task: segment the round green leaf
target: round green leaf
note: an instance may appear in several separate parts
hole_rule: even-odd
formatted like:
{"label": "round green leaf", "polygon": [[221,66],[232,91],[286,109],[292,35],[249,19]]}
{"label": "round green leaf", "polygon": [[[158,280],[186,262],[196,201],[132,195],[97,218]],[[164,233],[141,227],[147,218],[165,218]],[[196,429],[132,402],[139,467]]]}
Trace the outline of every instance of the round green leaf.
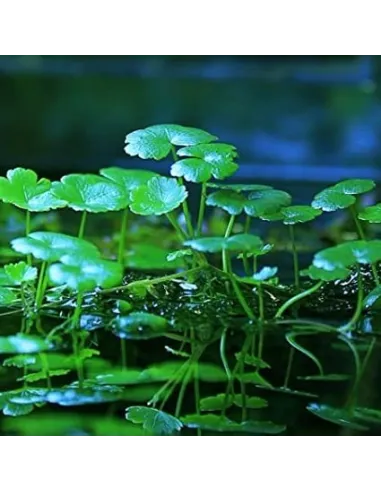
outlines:
{"label": "round green leaf", "polygon": [[207,197],[206,204],[210,206],[217,207],[221,208],[227,212],[231,215],[238,215],[242,213],[247,202],[247,199],[244,195],[237,191],[231,190],[219,190],[219,191],[212,193]]}
{"label": "round green leaf", "polygon": [[32,255],[37,259],[51,262],[60,260],[61,257],[68,254],[81,254],[86,257],[90,258],[99,257],[100,253],[96,246],[89,242],[82,239],[59,233],[47,232],[33,232],[26,237],[14,239],[11,243],[13,249],[19,253]]}
{"label": "round green leaf", "polygon": [[68,207],[76,211],[87,211],[92,213],[96,213],[120,210],[126,208],[129,202],[129,196],[122,186],[100,176],[89,174],[70,174],[61,178],[60,182],[52,182],[52,192],[59,199],[64,200],[68,203]]}
{"label": "round green leaf", "polygon": [[227,190],[231,190],[239,192],[248,191],[256,191],[269,190],[273,188],[271,186],[256,184],[235,184],[213,183],[207,183],[207,187],[209,188],[213,188]]}
{"label": "round green leaf", "polygon": [[243,407],[244,404],[246,408],[257,409],[264,408],[268,406],[268,401],[260,397],[249,397],[245,395],[245,399],[242,394],[239,394],[234,396],[234,405],[235,405],[239,407]]}
{"label": "round green leaf", "polygon": [[269,267],[265,266],[258,272],[253,275],[253,279],[258,282],[262,282],[266,281],[270,279],[276,275],[278,271],[278,267]]}
{"label": "round green leaf", "polygon": [[132,191],[130,195],[131,200],[130,209],[135,213],[141,215],[160,215],[168,213],[178,207],[187,197],[187,192],[184,186],[180,185],[175,178],[155,177],[148,181],[145,185],[140,186]]}
{"label": "round green leaf", "polygon": [[18,298],[15,292],[9,288],[5,287],[0,287],[0,306],[6,306],[11,304],[17,301],[19,299]]}
{"label": "round green leaf", "polygon": [[48,350],[52,348],[52,344],[49,342],[39,337],[30,335],[20,334],[16,334],[18,335],[4,337],[0,337],[0,354],[27,354],[40,352]]}
{"label": "round green leaf", "polygon": [[50,280],[53,285],[64,285],[75,291],[85,292],[92,290],[96,287],[100,287],[106,289],[121,285],[123,277],[123,268],[119,263],[111,261],[96,258],[83,261],[83,257],[76,258],[74,255],[67,255],[61,257],[61,263],[55,263],[50,266],[48,271]]}
{"label": "round green leaf", "polygon": [[16,168],[8,171],[6,177],[0,177],[0,200],[10,203],[19,208],[25,209],[34,212],[42,212],[64,207],[68,204],[65,200],[58,198],[51,193],[51,182],[44,178],[39,180],[37,174],[32,170],[21,168]]}
{"label": "round green leaf", "polygon": [[188,415],[182,418],[183,424],[191,428],[197,428],[217,432],[232,432],[254,434],[278,434],[282,432],[286,429],[285,426],[274,424],[273,422],[249,421],[243,422],[239,424],[225,417],[211,414],[205,415],[200,415],[197,414],[193,415]]}
{"label": "round green leaf", "polygon": [[317,217],[322,214],[322,211],[307,205],[294,205],[296,206],[291,206],[281,209],[280,213],[282,217],[283,223],[286,225],[293,225],[298,223],[302,223],[314,220]]}
{"label": "round green leaf", "polygon": [[340,182],[333,186],[333,189],[341,193],[348,195],[356,195],[365,193],[370,191],[376,187],[374,180],[364,179],[351,179],[345,180]]}
{"label": "round green leaf", "polygon": [[126,419],[136,424],[142,425],[145,430],[154,435],[171,435],[180,431],[183,426],[182,422],[180,420],[165,412],[152,408],[140,406],[133,406],[126,409],[126,413],[125,415]]}
{"label": "round green leaf", "polygon": [[339,267],[332,270],[328,270],[316,267],[315,265],[311,265],[309,268],[301,271],[299,275],[307,276],[313,280],[321,280],[329,282],[331,281],[342,280],[346,279],[350,275],[351,271],[348,269]]}
{"label": "round green leaf", "polygon": [[159,176],[158,173],[153,172],[148,170],[132,169],[127,169],[116,167],[110,167],[108,168],[102,168],[99,172],[102,176],[116,183],[123,188],[126,192],[130,192],[135,188],[142,185],[147,183],[151,178]]}
{"label": "round green leaf", "polygon": [[327,212],[331,212],[347,208],[356,203],[356,197],[339,191],[333,187],[329,187],[322,191],[315,196],[311,204],[313,208],[321,210]]}
{"label": "round green leaf", "polygon": [[249,194],[248,200],[244,208],[247,215],[254,217],[261,217],[270,214],[278,213],[282,208],[290,205],[292,198],[288,193],[280,190],[270,189],[268,190],[256,191]]}
{"label": "round green leaf", "polygon": [[171,153],[173,146],[188,146],[211,142],[216,140],[217,138],[205,131],[196,128],[186,127],[174,124],[162,124],[148,127],[144,129],[134,131],[126,136],[125,143],[125,152],[132,156],[137,156],[143,159],[152,159],[159,160],[165,158]]}
{"label": "round green leaf", "polygon": [[37,277],[37,268],[27,265],[24,261],[20,261],[20,262],[12,264],[12,263],[4,266],[4,271],[12,285],[20,285],[24,283],[31,282],[35,281]]}
{"label": "round green leaf", "polygon": [[139,339],[137,340],[154,338],[162,336],[168,329],[168,323],[166,319],[160,316],[144,312],[134,312],[124,316],[119,316],[112,321],[112,330],[118,337],[126,339]]}
{"label": "round green leaf", "polygon": [[331,271],[338,269],[348,268],[356,264],[370,264],[381,260],[381,240],[372,240],[368,241],[362,240],[352,241],[322,250],[315,255],[313,261],[313,265],[318,268]]}
{"label": "round green leaf", "polygon": [[212,411],[220,410],[224,408],[226,409],[230,407],[233,402],[233,398],[231,395],[227,396],[226,394],[217,394],[219,395],[202,398],[200,401],[200,411]]}
{"label": "round green leaf", "polygon": [[381,203],[375,205],[364,208],[359,214],[358,217],[361,220],[368,221],[366,222],[373,223],[381,223]]}

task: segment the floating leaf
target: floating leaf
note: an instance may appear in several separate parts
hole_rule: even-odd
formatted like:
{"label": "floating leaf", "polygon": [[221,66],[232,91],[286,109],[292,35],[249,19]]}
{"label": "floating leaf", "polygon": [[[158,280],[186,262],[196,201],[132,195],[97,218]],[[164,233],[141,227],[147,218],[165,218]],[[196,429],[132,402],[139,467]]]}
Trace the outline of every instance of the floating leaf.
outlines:
{"label": "floating leaf", "polygon": [[256,191],[249,194],[248,201],[245,206],[245,211],[247,215],[254,217],[260,217],[279,212],[282,208],[291,205],[292,196],[281,190],[270,189],[268,190]]}
{"label": "floating leaf", "polygon": [[168,323],[166,319],[160,316],[154,314],[143,312],[134,312],[124,316],[119,316],[112,321],[112,330],[118,337],[126,339],[136,339],[138,340],[154,338],[162,336],[168,329]]}
{"label": "floating leaf", "polygon": [[108,168],[102,168],[99,172],[102,176],[116,183],[124,189],[129,197],[129,192],[137,187],[147,183],[150,179],[154,177],[159,176],[158,173],[153,172],[148,170],[132,169],[127,169],[116,167],[110,167]]}
{"label": "floating leaf", "polygon": [[247,202],[247,198],[241,193],[237,191],[233,190],[221,190],[214,192],[207,196],[206,205],[221,208],[231,215],[240,215],[244,210]]}
{"label": "floating leaf", "polygon": [[270,368],[270,365],[266,363],[266,362],[259,358],[249,354],[243,354],[240,352],[235,354],[237,361],[242,360],[243,355],[244,357],[244,363],[247,365],[253,366],[259,368],[264,368],[262,369]]}
{"label": "floating leaf", "polygon": [[313,263],[315,267],[331,271],[340,268],[348,268],[356,264],[370,264],[381,260],[381,240],[371,240],[369,241],[361,240],[360,240],[343,243],[333,247],[327,248],[319,252],[314,256]]}
{"label": "floating leaf", "polygon": [[381,223],[381,203],[375,205],[364,208],[358,215],[358,218],[362,220],[366,221],[370,223]]}
{"label": "floating leaf", "polygon": [[327,405],[315,403],[312,403],[307,406],[307,410],[317,416],[334,424],[344,427],[359,431],[364,431],[369,430],[365,426],[357,422],[355,414],[346,409],[341,408],[337,408]]}
{"label": "floating leaf", "polygon": [[81,254],[85,257],[90,258],[95,258],[101,256],[97,247],[88,241],[60,233],[46,232],[34,232],[25,237],[15,239],[11,242],[13,250],[26,255],[31,254],[36,258],[45,261],[51,262],[59,260],[70,252],[70,255],[77,255]]}
{"label": "floating leaf", "polygon": [[303,223],[314,220],[317,217],[322,214],[322,211],[306,205],[296,205],[294,206],[289,206],[281,209],[276,215],[273,219],[271,215],[267,216],[266,214],[260,218],[267,220],[281,220],[285,225],[294,225],[298,223]]}
{"label": "floating leaf", "polygon": [[380,307],[379,301],[381,298],[381,286],[376,286],[371,292],[367,294],[363,301],[363,308],[368,309],[372,308],[376,309]]}
{"label": "floating leaf", "polygon": [[107,260],[96,259],[83,260],[74,256],[62,256],[61,263],[55,263],[49,267],[49,278],[53,285],[65,285],[72,290],[84,292],[90,291],[96,287],[100,287],[106,289],[114,287],[122,283],[123,273],[122,267],[119,263]]}
{"label": "floating leaf", "polygon": [[100,176],[89,174],[71,174],[62,177],[60,182],[52,182],[52,192],[59,199],[64,200],[68,203],[68,207],[76,211],[85,211],[93,213],[97,213],[125,209],[129,202],[129,195],[120,185],[113,182]]}
{"label": "floating leaf", "polygon": [[123,392],[118,387],[110,386],[98,386],[100,387],[93,386],[95,387],[79,389],[81,388],[70,387],[62,388],[49,391],[46,396],[46,401],[50,403],[57,404],[61,406],[79,406],[91,404],[96,404],[117,401],[123,398]]}
{"label": "floating leaf", "polygon": [[160,215],[168,213],[177,208],[187,197],[187,192],[184,186],[179,184],[176,179],[172,178],[158,177],[154,177],[145,184],[138,187],[131,191],[130,197],[132,202],[130,205],[130,209],[135,213],[141,215]]}
{"label": "floating leaf", "polygon": [[234,396],[234,404],[239,407],[243,407],[244,404],[246,408],[255,409],[257,409],[264,408],[268,406],[268,401],[262,398],[258,397],[250,397],[246,395],[245,396],[244,398],[242,394],[239,394]]}
{"label": "floating leaf", "polygon": [[23,261],[19,261],[21,262],[5,265],[4,268],[5,273],[13,285],[20,285],[24,283],[31,282],[35,281],[37,277],[37,268],[28,265]]}
{"label": "floating leaf", "polygon": [[233,399],[232,395],[228,396],[225,394],[218,394],[217,396],[213,396],[202,398],[200,401],[200,407],[201,411],[213,411],[220,410],[225,408],[229,408],[232,405]]}
{"label": "floating leaf", "polygon": [[36,173],[32,170],[21,168],[15,168],[7,172],[6,178],[0,176],[0,200],[12,204],[17,207],[28,210],[32,212],[42,212],[66,206],[66,201],[55,197],[51,192],[51,182],[46,179],[39,179]]}
{"label": "floating leaf", "polygon": [[44,339],[37,336],[30,335],[20,334],[4,337],[0,337],[0,354],[10,354],[14,353],[23,354],[27,354],[40,352],[48,350],[52,348],[52,344]]}
{"label": "floating leaf", "polygon": [[155,435],[171,435],[180,431],[183,426],[182,422],[178,419],[167,413],[153,408],[138,406],[133,406],[126,409],[126,419],[134,423],[142,425],[145,430]]}
{"label": "floating leaf", "polygon": [[311,280],[321,280],[329,282],[331,281],[342,280],[346,279],[350,275],[351,271],[346,268],[336,268],[332,270],[326,270],[321,268],[317,268],[315,265],[311,265],[308,269],[303,269],[305,270],[300,271],[300,275],[304,276],[308,276]]}
{"label": "floating leaf", "polygon": [[32,388],[26,389],[22,389],[9,392],[7,398],[9,402],[21,405],[31,405],[43,403],[46,401],[46,395],[48,391],[46,388]]}
{"label": "floating leaf", "polygon": [[356,200],[354,196],[345,194],[339,191],[333,187],[329,187],[322,191],[315,196],[311,204],[313,208],[318,209],[327,212],[333,212],[338,210],[347,208],[355,204]]}
{"label": "floating leaf", "polygon": [[364,179],[349,179],[340,182],[332,187],[337,191],[343,193],[347,195],[356,195],[365,193],[370,191],[376,187],[374,180]]}
{"label": "floating leaf", "polygon": [[0,287],[0,306],[7,306],[19,300],[15,292],[9,288],[5,287]]}
{"label": "floating leaf", "polygon": [[214,141],[217,138],[204,131],[199,129],[173,124],[162,124],[148,127],[144,129],[134,131],[126,136],[125,144],[126,142],[125,152],[132,156],[137,156],[143,159],[150,159],[159,160],[168,156],[171,152],[174,146],[190,146],[207,143]]}

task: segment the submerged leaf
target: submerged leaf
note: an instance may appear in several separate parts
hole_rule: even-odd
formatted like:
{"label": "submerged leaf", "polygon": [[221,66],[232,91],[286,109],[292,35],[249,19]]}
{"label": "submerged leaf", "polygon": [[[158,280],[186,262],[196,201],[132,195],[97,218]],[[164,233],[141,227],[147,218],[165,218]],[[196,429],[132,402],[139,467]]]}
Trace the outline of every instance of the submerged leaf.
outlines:
{"label": "submerged leaf", "polygon": [[100,176],[89,174],[71,174],[62,177],[60,182],[52,182],[52,192],[59,199],[64,200],[68,203],[68,207],[76,211],[85,211],[95,213],[120,210],[126,208],[129,202],[129,195],[120,185],[113,182]]}
{"label": "submerged leaf", "polygon": [[188,146],[212,142],[217,138],[200,129],[173,124],[161,124],[134,131],[126,136],[125,144],[126,142],[125,152],[132,156],[137,156],[143,159],[152,159],[159,160],[168,156],[171,152],[174,146]]}
{"label": "submerged leaf", "polygon": [[96,404],[117,401],[123,399],[123,393],[120,388],[112,386],[92,386],[94,387],[81,389],[74,387],[66,387],[49,391],[46,395],[46,401],[50,403],[57,404],[61,406],[79,406],[91,404]]}
{"label": "submerged leaf", "polygon": [[172,178],[159,177],[155,177],[150,179],[147,183],[132,190],[130,195],[131,201],[130,207],[131,211],[139,215],[160,215],[168,213],[175,209],[186,199],[188,194],[184,186],[179,184],[176,179]]}
{"label": "submerged leaf", "polygon": [[138,340],[154,338],[162,336],[168,329],[168,323],[166,319],[160,316],[154,314],[143,312],[134,312],[124,316],[119,316],[114,319],[111,326],[113,331],[118,337],[126,339],[136,339]]}
{"label": "submerged leaf", "polygon": [[380,303],[379,302],[381,298],[381,285],[379,285],[374,288],[371,292],[367,294],[363,301],[363,308],[368,309],[372,308],[376,309],[380,307]]}
{"label": "submerged leaf", "polygon": [[317,416],[334,424],[344,427],[359,431],[364,431],[368,430],[367,427],[361,424],[357,421],[355,413],[343,408],[337,408],[322,404],[312,403],[307,406],[307,410]]}
{"label": "submerged leaf", "polygon": [[171,435],[180,431],[183,426],[181,421],[168,413],[153,408],[138,406],[133,406],[126,409],[126,419],[134,423],[142,425],[145,430],[155,435]]}
{"label": "submerged leaf", "polygon": [[68,254],[73,255],[81,254],[85,257],[90,258],[96,258],[101,255],[97,247],[88,241],[60,233],[48,232],[34,232],[25,237],[15,239],[11,242],[13,250],[26,255],[31,254],[37,259],[50,262],[57,261]]}
{"label": "submerged leaf", "polygon": [[33,171],[29,169],[19,168],[15,168],[7,172],[6,178],[0,176],[0,199],[6,203],[10,203],[17,207],[28,210],[32,212],[42,212],[66,206],[67,202],[54,196],[51,191],[51,182],[44,178],[39,180],[37,174]]}
{"label": "submerged leaf", "polygon": [[244,364],[256,367],[265,369],[266,368],[270,368],[270,365],[266,363],[266,362],[259,358],[249,354],[243,354],[240,352],[235,354],[237,361],[242,360],[243,356],[244,358]]}
{"label": "submerged leaf", "polygon": [[262,421],[247,421],[240,424],[233,421],[225,417],[211,414],[205,415],[199,415],[188,415],[182,418],[183,424],[190,428],[197,428],[217,432],[229,432],[255,434],[278,434],[284,431],[287,427],[275,424],[271,422]]}
{"label": "submerged leaf", "polygon": [[315,375],[300,377],[298,377],[298,379],[308,381],[319,381],[328,382],[333,381],[331,382],[344,381],[350,379],[350,376],[345,374],[326,374],[322,375]]}
{"label": "submerged leaf", "polygon": [[34,409],[34,406],[31,404],[20,404],[12,403],[8,402],[3,408],[3,413],[5,416],[9,416],[16,417],[30,414]]}

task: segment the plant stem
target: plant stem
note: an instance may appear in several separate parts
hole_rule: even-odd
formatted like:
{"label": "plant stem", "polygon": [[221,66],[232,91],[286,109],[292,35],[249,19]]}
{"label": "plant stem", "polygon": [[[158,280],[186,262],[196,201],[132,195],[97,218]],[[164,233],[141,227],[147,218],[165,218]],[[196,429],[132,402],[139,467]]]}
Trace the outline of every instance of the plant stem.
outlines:
{"label": "plant stem", "polygon": [[295,352],[295,351],[294,347],[291,347],[289,353],[288,361],[287,366],[284,382],[283,386],[284,388],[288,388],[289,378],[290,378],[292,365]]}
{"label": "plant stem", "polygon": [[250,233],[251,221],[251,216],[247,215],[245,219],[244,230],[245,235]]}
{"label": "plant stem", "polygon": [[285,311],[294,304],[300,300],[306,297],[307,297],[315,292],[323,285],[324,281],[321,280],[316,284],[310,288],[294,296],[285,302],[278,310],[275,316],[275,319],[280,318]]}
{"label": "plant stem", "polygon": [[250,320],[255,320],[256,318],[253,312],[247,303],[237,282],[234,277],[233,273],[231,276],[230,274],[230,280],[234,290],[236,296],[243,309]]}
{"label": "plant stem", "polygon": [[358,293],[357,300],[356,309],[352,317],[349,322],[344,325],[343,327],[339,328],[339,332],[347,332],[353,330],[361,315],[362,311],[362,307],[363,297],[364,297],[362,276],[360,270],[359,265],[357,269],[358,289]]}
{"label": "plant stem", "polygon": [[227,328],[225,328],[222,333],[220,340],[220,357],[226,373],[228,380],[230,380],[232,376],[230,368],[227,360],[226,353],[226,342]]}
{"label": "plant stem", "polygon": [[294,227],[293,225],[289,225],[289,230],[292,247],[293,260],[294,274],[294,282],[297,289],[298,291],[300,288],[299,271],[299,267],[298,254],[295,239],[295,234]]}
{"label": "plant stem", "polygon": [[201,193],[200,200],[199,211],[196,230],[195,234],[196,236],[197,237],[201,235],[203,222],[205,211],[205,207],[207,195],[207,187],[206,183],[202,183]]}
{"label": "plant stem", "polygon": [[43,286],[45,279],[47,265],[47,261],[43,261],[41,265],[41,267],[38,280],[36,292],[36,301],[35,301],[37,310],[38,309],[42,308],[41,307],[44,295],[44,291]]}
{"label": "plant stem", "polygon": [[73,353],[74,353],[77,372],[79,384],[79,388],[82,389],[83,387],[84,376],[83,369],[83,364],[80,358],[80,353],[78,339],[78,331],[82,305],[83,295],[80,291],[77,296],[76,306],[74,312],[72,319],[72,327],[71,334],[72,332]]}
{"label": "plant stem", "polygon": [[189,367],[185,374],[181,384],[177,400],[175,412],[175,418],[179,418],[181,414],[182,405],[187,387],[192,376],[193,370],[193,362]]}
{"label": "plant stem", "polygon": [[[222,268],[225,273],[229,273],[229,269],[228,271],[229,265],[228,258],[229,252],[225,249],[223,249],[222,254]],[[235,215],[231,215],[225,233],[224,238],[226,239],[230,237],[235,221],[236,217]]]}
{"label": "plant stem", "polygon": [[80,225],[78,233],[78,238],[82,239],[84,236],[85,227],[86,223],[87,216],[87,212],[85,209],[83,212],[82,210]]}
{"label": "plant stem", "polygon": [[124,255],[125,251],[126,235],[127,230],[128,214],[128,208],[126,208],[122,213],[122,217],[121,221],[119,238],[118,253],[118,263],[120,263],[123,267],[124,265]]}
{"label": "plant stem", "polygon": [[[182,207],[184,215],[185,220],[190,237],[194,237],[194,232],[191,220],[191,216],[190,214],[187,200],[184,200],[183,204],[182,202]],[[178,157],[176,153],[175,147],[172,145],[171,149],[174,162],[178,161]],[[178,177],[180,178],[177,178],[178,183],[182,186],[184,186],[184,181],[182,177]]]}
{"label": "plant stem", "polygon": [[[25,233],[27,237],[31,232],[31,212],[28,210],[26,210],[25,223]],[[27,256],[27,263],[30,267],[32,264],[32,256],[33,255],[29,254]]]}
{"label": "plant stem", "polygon": [[253,274],[257,273],[257,266],[258,260],[257,255],[253,255]]}
{"label": "plant stem", "polygon": [[[357,231],[358,237],[363,240],[366,240],[366,236],[360,221],[357,216],[357,212],[355,204],[350,207],[350,211]],[[378,287],[380,284],[380,282],[377,270],[376,265],[372,263],[371,265],[372,273],[375,283]]]}
{"label": "plant stem", "polygon": [[263,322],[265,318],[264,305],[263,291],[261,283],[259,283],[258,286],[258,291],[259,309],[259,319]]}
{"label": "plant stem", "polygon": [[121,364],[123,369],[127,369],[127,352],[126,350],[127,346],[126,339],[121,338],[120,340],[121,358]]}
{"label": "plant stem", "polygon": [[166,216],[169,221],[176,231],[181,242],[182,243],[188,239],[188,236],[178,223],[176,219],[174,218],[173,213],[174,212],[170,212],[166,214]]}
{"label": "plant stem", "polygon": [[350,411],[355,406],[356,398],[358,389],[361,379],[362,374],[361,361],[356,347],[346,335],[338,337],[347,344],[352,352],[354,361],[355,369],[355,380],[353,385],[346,403],[345,408],[348,408]]}
{"label": "plant stem", "polygon": [[45,373],[45,377],[48,389],[51,390],[52,388],[51,380],[49,372],[49,366],[47,358],[45,353],[40,353],[39,355],[43,371]]}
{"label": "plant stem", "polygon": [[240,383],[240,388],[242,400],[242,406],[241,421],[244,422],[247,420],[247,408],[246,389],[246,385],[244,381],[244,359],[240,359],[240,378],[241,376]]}

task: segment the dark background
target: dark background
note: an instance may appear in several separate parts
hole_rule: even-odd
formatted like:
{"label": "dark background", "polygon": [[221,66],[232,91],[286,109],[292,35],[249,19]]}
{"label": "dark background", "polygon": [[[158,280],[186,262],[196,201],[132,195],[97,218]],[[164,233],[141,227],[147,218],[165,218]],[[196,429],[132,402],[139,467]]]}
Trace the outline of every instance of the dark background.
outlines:
{"label": "dark background", "polygon": [[[318,187],[342,178],[361,177],[381,178],[380,155],[381,109],[380,92],[377,85],[380,63],[378,57],[356,56],[142,56],[0,56],[0,158],[1,172],[16,166],[30,167],[47,177],[56,178],[67,172],[96,171],[101,167],[117,165],[135,167],[141,164],[125,155],[123,150],[125,135],[132,130],[158,123],[176,123],[203,128],[238,147],[241,167],[235,180],[282,182]],[[167,163],[147,163],[146,166],[167,173]]]}

